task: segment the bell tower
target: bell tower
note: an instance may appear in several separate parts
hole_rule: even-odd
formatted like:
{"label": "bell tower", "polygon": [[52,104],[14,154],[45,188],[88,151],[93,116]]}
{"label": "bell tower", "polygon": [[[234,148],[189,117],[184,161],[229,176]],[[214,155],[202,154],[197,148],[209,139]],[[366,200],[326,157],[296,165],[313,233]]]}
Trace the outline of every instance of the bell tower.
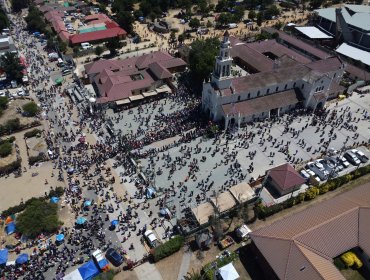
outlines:
{"label": "bell tower", "polygon": [[223,39],[220,45],[220,49],[219,54],[216,58],[215,68],[214,68],[212,76],[212,82],[216,84],[219,89],[222,89],[229,88],[231,84],[231,72],[232,60],[233,62],[231,55],[231,44],[229,38],[229,34],[227,30],[224,34]]}

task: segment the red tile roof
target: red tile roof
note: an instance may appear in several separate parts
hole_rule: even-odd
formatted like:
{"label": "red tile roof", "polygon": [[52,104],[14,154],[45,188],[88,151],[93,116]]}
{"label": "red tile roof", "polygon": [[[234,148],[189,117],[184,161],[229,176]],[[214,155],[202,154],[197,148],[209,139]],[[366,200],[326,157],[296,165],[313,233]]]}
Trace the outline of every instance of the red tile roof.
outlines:
{"label": "red tile roof", "polygon": [[110,19],[107,15],[99,13],[100,14],[92,14],[84,17],[84,21],[99,20],[110,20]]}
{"label": "red tile roof", "polygon": [[79,43],[95,41],[107,39],[125,35],[128,33],[126,31],[118,27],[117,27],[115,28],[114,28],[103,30],[78,34],[73,34],[70,38],[72,44],[79,44]]}
{"label": "red tile roof", "polygon": [[153,62],[155,63],[151,63],[149,66],[150,71],[154,74],[157,79],[164,79],[172,77],[172,75],[167,69],[157,62]]}
{"label": "red tile roof", "polygon": [[305,280],[320,279],[331,279],[336,280],[345,279],[333,263],[333,258],[355,247],[360,247],[368,256],[370,252],[370,184],[369,182],[328,200],[321,202],[298,213],[286,217],[265,227],[256,230],[249,234],[252,240],[276,274],[281,279]]}
{"label": "red tile roof", "polygon": [[286,163],[286,164],[281,165],[271,169],[270,170],[268,174],[279,187],[279,188],[283,190],[287,190],[303,184],[305,181],[299,174],[290,164]]}

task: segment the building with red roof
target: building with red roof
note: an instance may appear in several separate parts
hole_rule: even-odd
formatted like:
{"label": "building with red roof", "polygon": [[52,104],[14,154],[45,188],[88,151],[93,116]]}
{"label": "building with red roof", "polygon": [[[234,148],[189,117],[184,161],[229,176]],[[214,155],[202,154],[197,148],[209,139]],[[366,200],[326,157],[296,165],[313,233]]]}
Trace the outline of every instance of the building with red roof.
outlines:
{"label": "building with red roof", "polygon": [[116,28],[112,28],[104,30],[100,30],[96,31],[77,34],[71,35],[70,37],[70,41],[72,45],[80,44],[85,42],[96,43],[107,40],[108,39],[118,37],[116,38],[122,39],[126,36],[127,32],[121,28],[119,27],[114,27]]}
{"label": "building with red roof", "polygon": [[123,100],[126,102],[121,104],[131,103],[133,101],[143,99],[149,96],[157,95],[156,89],[161,87],[167,84],[170,85],[172,80],[172,73],[184,71],[186,64],[183,60],[176,58],[165,52],[158,51],[138,57],[129,58],[122,60],[101,60],[85,65],[85,71],[86,75],[96,90],[98,98],[98,103],[110,103],[114,102],[118,103]]}

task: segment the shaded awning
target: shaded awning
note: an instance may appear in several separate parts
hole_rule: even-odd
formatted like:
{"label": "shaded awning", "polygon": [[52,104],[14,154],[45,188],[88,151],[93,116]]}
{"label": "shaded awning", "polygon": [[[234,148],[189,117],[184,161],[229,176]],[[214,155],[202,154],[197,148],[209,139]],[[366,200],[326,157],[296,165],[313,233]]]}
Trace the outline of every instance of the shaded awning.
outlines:
{"label": "shaded awning", "polygon": [[119,100],[115,102],[117,106],[118,104],[118,106],[121,105],[128,104],[132,101],[129,100],[129,98],[124,98],[126,99]]}
{"label": "shaded awning", "polygon": [[162,86],[156,89],[155,91],[158,93],[164,93],[168,92],[167,93],[171,92],[171,90],[169,86],[165,85],[163,86]]}
{"label": "shaded awning", "polygon": [[144,97],[148,97],[157,95],[158,93],[157,92],[153,90],[154,91],[145,92],[142,94]]}
{"label": "shaded awning", "polygon": [[144,96],[140,94],[138,95],[131,96],[129,97],[130,101],[134,101],[143,99],[144,97]]}

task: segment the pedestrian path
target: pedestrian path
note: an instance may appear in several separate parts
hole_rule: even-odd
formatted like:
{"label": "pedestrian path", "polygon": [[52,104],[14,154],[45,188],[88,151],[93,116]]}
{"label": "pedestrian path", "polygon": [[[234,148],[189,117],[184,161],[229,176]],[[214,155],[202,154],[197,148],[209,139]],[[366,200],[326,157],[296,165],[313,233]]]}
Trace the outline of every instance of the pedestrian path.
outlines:
{"label": "pedestrian path", "polygon": [[134,270],[136,273],[139,279],[162,280],[164,280],[163,279],[160,273],[154,264],[152,264],[148,262],[145,263],[135,268]]}
{"label": "pedestrian path", "polygon": [[189,251],[183,254],[182,262],[180,268],[177,280],[183,280],[189,270],[189,269],[192,253]]}

